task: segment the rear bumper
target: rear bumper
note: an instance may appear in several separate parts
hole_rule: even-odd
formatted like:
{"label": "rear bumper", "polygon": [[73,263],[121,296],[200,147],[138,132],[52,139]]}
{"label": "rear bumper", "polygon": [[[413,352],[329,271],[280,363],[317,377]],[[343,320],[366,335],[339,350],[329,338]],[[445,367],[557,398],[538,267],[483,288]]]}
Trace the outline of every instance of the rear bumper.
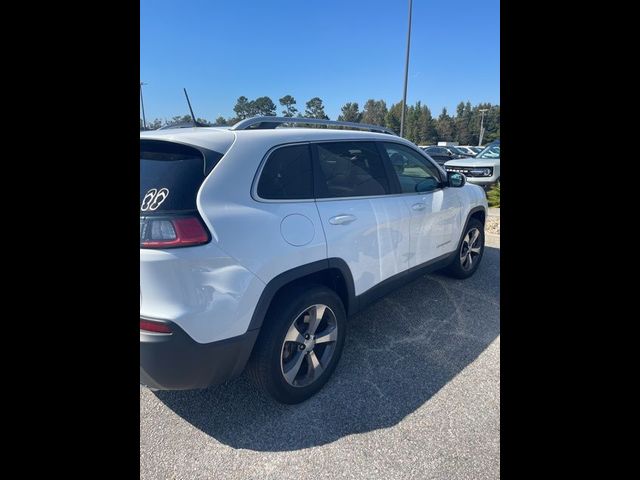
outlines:
{"label": "rear bumper", "polygon": [[165,322],[171,326],[172,334],[157,334],[140,331],[140,384],[159,390],[175,390],[198,389],[222,383],[237,376],[244,370],[260,329],[248,331],[242,335],[224,340],[205,344],[198,343],[173,322]]}

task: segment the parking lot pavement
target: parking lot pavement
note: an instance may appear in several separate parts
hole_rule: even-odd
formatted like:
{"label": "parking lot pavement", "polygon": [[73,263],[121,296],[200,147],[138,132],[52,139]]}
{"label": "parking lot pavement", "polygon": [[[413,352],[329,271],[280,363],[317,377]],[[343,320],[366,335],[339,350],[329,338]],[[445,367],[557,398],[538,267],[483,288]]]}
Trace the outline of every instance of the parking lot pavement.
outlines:
{"label": "parking lot pavement", "polygon": [[488,247],[476,275],[466,280],[454,280],[439,274],[426,275],[396,291],[350,319],[343,356],[333,376],[323,390],[302,405],[283,406],[258,393],[246,376],[204,391],[154,392],[140,388],[140,456],[141,478],[238,479],[342,478],[365,479],[499,479],[500,394],[499,249]]}

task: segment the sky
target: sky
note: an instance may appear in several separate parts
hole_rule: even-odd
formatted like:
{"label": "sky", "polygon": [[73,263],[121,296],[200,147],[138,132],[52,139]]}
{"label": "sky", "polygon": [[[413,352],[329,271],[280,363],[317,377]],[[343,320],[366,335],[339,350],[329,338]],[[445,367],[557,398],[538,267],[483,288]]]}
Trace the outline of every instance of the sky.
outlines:
{"label": "sky", "polygon": [[[368,98],[384,99],[388,106],[402,100],[408,17],[408,0],[239,0],[235,1],[197,0],[140,0],[140,81],[147,83],[143,87],[146,120],[189,114],[182,88],[186,87],[196,116],[213,122],[218,116],[232,117],[237,98],[244,95],[250,99],[268,95],[282,112],[278,99],[290,93],[295,99],[300,113],[308,100],[316,96],[322,98],[327,116],[335,120],[345,102],[358,102],[361,110]],[[460,101],[500,103],[500,37],[499,0],[414,0],[407,102],[412,105],[418,100],[427,105],[436,117],[445,106],[451,114]]]}

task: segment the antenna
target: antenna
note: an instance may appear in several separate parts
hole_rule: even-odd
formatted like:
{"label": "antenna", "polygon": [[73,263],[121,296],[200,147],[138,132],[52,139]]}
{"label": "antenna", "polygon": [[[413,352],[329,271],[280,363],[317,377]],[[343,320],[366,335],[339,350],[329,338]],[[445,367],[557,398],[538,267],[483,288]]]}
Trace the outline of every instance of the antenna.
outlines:
{"label": "antenna", "polygon": [[184,93],[189,107],[190,113],[195,127],[203,127],[206,125],[201,124],[197,121],[195,116],[185,87],[184,89],[183,87]]}

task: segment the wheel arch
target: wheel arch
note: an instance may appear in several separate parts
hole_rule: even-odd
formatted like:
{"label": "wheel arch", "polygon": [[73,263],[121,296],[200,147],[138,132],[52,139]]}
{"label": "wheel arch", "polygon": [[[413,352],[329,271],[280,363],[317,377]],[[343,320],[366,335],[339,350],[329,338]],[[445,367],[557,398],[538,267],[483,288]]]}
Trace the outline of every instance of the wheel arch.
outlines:
{"label": "wheel arch", "polygon": [[472,208],[471,208],[467,215],[462,231],[460,233],[459,241],[457,247],[459,249],[463,239],[468,226],[469,221],[473,218],[479,220],[484,226],[486,218],[486,209],[482,206],[477,206]]}
{"label": "wheel arch", "polygon": [[308,284],[318,284],[326,286],[336,292],[343,302],[347,315],[353,314],[357,309],[357,301],[353,279],[351,272],[346,262],[339,258],[330,258],[303,265],[279,274],[267,283],[259,299],[253,314],[248,330],[261,328],[270,308],[284,291],[297,286]]}
{"label": "wheel arch", "polygon": [[465,224],[465,231],[469,221],[469,219],[474,218],[480,221],[483,225],[485,224],[486,216],[486,212],[484,208],[485,207],[479,206],[472,209],[471,209],[467,218],[467,220]]}

